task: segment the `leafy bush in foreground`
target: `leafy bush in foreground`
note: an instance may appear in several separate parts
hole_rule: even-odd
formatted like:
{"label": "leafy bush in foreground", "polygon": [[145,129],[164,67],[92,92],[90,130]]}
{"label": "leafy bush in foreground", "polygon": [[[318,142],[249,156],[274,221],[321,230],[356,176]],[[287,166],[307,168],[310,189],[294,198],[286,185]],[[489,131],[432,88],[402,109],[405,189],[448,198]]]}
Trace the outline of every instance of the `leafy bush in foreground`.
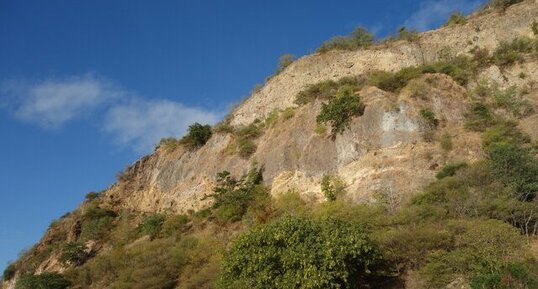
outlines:
{"label": "leafy bush in foreground", "polygon": [[60,274],[56,273],[43,273],[36,275],[25,275],[20,278],[17,282],[15,288],[18,289],[66,289],[72,284],[67,280]]}
{"label": "leafy bush in foreground", "polygon": [[301,217],[284,217],[279,220],[260,228],[256,228],[241,235],[233,242],[231,247],[224,257],[221,277],[218,284],[220,288],[267,288],[270,283],[270,288],[356,288],[360,285],[366,285],[379,262],[379,255],[377,251],[361,228],[342,221],[328,220],[323,221]]}

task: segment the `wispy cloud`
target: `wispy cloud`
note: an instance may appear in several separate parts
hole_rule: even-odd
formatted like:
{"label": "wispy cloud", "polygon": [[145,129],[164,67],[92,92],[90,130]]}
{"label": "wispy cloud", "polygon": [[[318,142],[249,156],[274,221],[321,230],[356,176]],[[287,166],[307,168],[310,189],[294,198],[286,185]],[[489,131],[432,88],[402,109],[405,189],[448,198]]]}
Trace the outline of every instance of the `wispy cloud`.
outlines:
{"label": "wispy cloud", "polygon": [[27,83],[13,81],[5,82],[0,85],[0,90],[4,99],[4,106],[9,108],[17,119],[37,125],[43,128],[58,128],[70,121],[90,114],[98,107],[122,96],[126,93],[110,84],[111,83],[88,74],[88,75],[74,77],[63,79],[46,80],[41,82],[31,84]]}
{"label": "wispy cloud", "polygon": [[448,18],[451,13],[458,11],[467,14],[478,8],[485,1],[475,0],[427,0],[420,3],[419,9],[415,12],[404,22],[404,26],[420,31],[424,31],[435,28],[442,24]]}
{"label": "wispy cloud", "polygon": [[107,133],[111,135],[119,145],[129,145],[139,152],[144,152],[150,150],[157,141],[163,137],[172,136],[180,136],[184,134],[189,125],[195,122],[214,124],[219,118],[221,114],[198,108],[187,107],[179,103],[166,100],[153,100],[149,101],[134,99],[125,104],[117,105],[111,108],[106,115],[104,129]]}
{"label": "wispy cloud", "polygon": [[4,108],[18,120],[36,125],[44,129],[59,129],[69,122],[85,117],[95,123],[100,123],[105,136],[110,137],[112,142],[122,147],[128,147],[139,153],[144,153],[150,151],[156,142],[162,138],[171,136],[178,137],[184,134],[190,124],[196,122],[213,124],[217,121],[224,113],[195,107],[190,107],[178,102],[160,99],[148,99],[130,92],[115,85],[111,81],[88,74],[88,75],[59,79],[52,79],[30,84],[22,81],[11,81],[0,83],[0,108]]}

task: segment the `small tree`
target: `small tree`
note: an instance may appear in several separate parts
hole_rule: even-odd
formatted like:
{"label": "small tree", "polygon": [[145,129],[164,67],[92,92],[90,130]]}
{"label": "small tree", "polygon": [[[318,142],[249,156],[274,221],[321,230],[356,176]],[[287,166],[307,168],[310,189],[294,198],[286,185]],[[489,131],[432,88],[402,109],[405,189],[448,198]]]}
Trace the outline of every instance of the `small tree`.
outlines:
{"label": "small tree", "polygon": [[211,125],[202,125],[198,123],[195,123],[191,125],[190,124],[187,135],[183,137],[184,138],[180,141],[188,147],[192,149],[200,148],[208,141],[212,134]]}
{"label": "small tree", "polygon": [[340,88],[336,97],[323,104],[321,110],[316,119],[318,123],[322,124],[327,122],[331,125],[332,129],[331,133],[333,138],[338,134],[343,132],[349,124],[352,117],[363,114],[364,110],[364,106],[361,101],[360,97],[354,95],[352,86],[345,86]]}
{"label": "small tree", "polygon": [[82,264],[88,259],[89,255],[86,250],[86,246],[82,244],[78,243],[68,243],[63,246],[61,257],[60,255],[59,261],[65,265],[73,265],[77,266]]}
{"label": "small tree", "polygon": [[296,59],[295,55],[291,54],[285,54],[281,56],[280,56],[276,73],[277,74],[281,72],[292,63],[296,60]]}

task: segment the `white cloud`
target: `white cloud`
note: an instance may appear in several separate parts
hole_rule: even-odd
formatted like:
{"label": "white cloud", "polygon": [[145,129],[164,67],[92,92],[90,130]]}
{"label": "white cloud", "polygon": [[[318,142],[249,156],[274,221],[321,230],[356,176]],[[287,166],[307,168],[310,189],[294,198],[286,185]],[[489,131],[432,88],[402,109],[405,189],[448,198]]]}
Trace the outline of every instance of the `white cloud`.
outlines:
{"label": "white cloud", "polygon": [[7,107],[20,120],[38,125],[44,128],[58,128],[67,122],[89,114],[99,106],[108,102],[125,94],[124,92],[116,88],[108,82],[97,78],[91,75],[86,75],[81,77],[73,77],[65,79],[55,80],[48,80],[33,84],[22,83],[18,82],[4,82],[0,87],[4,100],[3,106]]}
{"label": "white cloud", "polygon": [[458,11],[467,14],[478,8],[484,1],[476,0],[427,0],[420,3],[419,10],[414,13],[405,21],[404,26],[420,31],[424,31],[435,28],[446,21],[451,13]]}
{"label": "white cloud", "polygon": [[105,119],[104,130],[115,138],[116,142],[120,145],[125,145],[132,146],[137,152],[146,152],[152,149],[155,144],[162,138],[172,136],[178,137],[185,133],[189,125],[195,122],[213,124],[222,116],[218,113],[198,108],[187,107],[179,103],[166,100],[154,100],[148,101],[136,99],[127,103],[114,106],[109,110]]}

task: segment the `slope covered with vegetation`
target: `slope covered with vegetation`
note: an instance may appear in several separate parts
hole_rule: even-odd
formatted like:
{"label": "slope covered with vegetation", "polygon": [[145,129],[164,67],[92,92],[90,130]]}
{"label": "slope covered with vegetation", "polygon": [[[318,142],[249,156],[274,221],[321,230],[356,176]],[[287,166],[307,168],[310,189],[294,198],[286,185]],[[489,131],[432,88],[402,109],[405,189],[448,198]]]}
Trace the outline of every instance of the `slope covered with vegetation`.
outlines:
{"label": "slope covered with vegetation", "polygon": [[[229,140],[224,151],[249,163],[241,177],[224,170],[215,175],[211,193],[204,195],[204,209],[179,212],[171,210],[135,210],[106,192],[88,194],[79,208],[53,222],[42,240],[3,272],[3,288],[27,289],[100,288],[313,288],[538,288],[538,264],[536,253],[538,226],[538,142],[522,128],[525,122],[538,129],[535,117],[537,104],[530,96],[535,88],[534,80],[523,87],[501,85],[490,79],[478,77],[492,67],[504,72],[520,64],[538,62],[538,25],[535,21],[529,28],[534,34],[499,43],[494,52],[477,46],[471,53],[454,53],[443,49],[436,61],[392,71],[375,71],[338,80],[328,80],[305,87],[294,99],[295,107],[273,111],[263,118],[241,127],[226,121],[215,127],[193,124],[183,139],[163,139],[155,151],[171,157],[181,149],[193,155],[211,144],[212,138],[225,136]],[[287,126],[306,110],[315,127],[314,136],[328,142],[336,142],[353,127],[353,121],[364,117],[365,107],[373,105],[362,96],[370,88],[392,98],[406,95],[410,104],[422,104],[417,110],[421,125],[422,142],[440,147],[444,166],[431,166],[437,177],[406,199],[399,199],[389,191],[377,190],[370,199],[358,203],[350,198],[346,181],[334,171],[326,170],[318,185],[323,197],[320,201],[294,188],[274,193],[271,182],[264,180],[265,165],[251,158],[258,149],[257,140],[267,133],[275,133],[280,126]],[[461,135],[480,138],[481,156],[472,160],[454,155],[454,135],[444,127],[448,122],[435,112],[431,95],[445,77],[450,79],[446,84],[464,92],[466,98]],[[319,51],[363,49],[373,44],[372,36],[361,28],[351,35],[333,39],[321,46]],[[126,194],[131,193],[140,185],[131,173],[126,172],[117,176]],[[519,1],[496,0],[489,2],[491,13],[500,13]],[[386,41],[415,41],[415,33],[401,29],[398,35]],[[450,17],[447,26],[466,25],[460,14]],[[286,56],[276,73],[282,73],[290,63]],[[529,76],[521,72],[518,78],[523,80]]]}

